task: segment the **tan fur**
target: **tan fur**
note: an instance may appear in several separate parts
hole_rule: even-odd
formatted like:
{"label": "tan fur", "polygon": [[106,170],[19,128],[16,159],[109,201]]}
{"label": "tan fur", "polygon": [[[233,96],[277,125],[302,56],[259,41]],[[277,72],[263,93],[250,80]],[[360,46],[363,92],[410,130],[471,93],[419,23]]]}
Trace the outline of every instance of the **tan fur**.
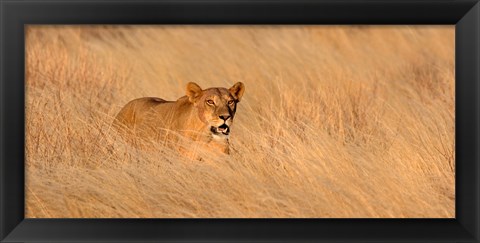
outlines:
{"label": "tan fur", "polygon": [[[162,99],[153,97],[146,97],[133,100],[126,104],[117,115],[114,122],[114,127],[134,138],[132,142],[137,140],[162,142],[173,147],[177,146],[179,141],[179,135],[190,139],[201,144],[212,151],[219,151],[229,154],[229,142],[228,137],[235,113],[237,104],[243,95],[245,89],[243,83],[239,82],[229,89],[223,88],[211,88],[203,90],[196,83],[188,83],[186,89],[186,96],[181,97],[176,101],[166,101]],[[222,133],[226,127],[222,124],[228,125],[227,132]],[[180,147],[177,148],[182,151]]]}

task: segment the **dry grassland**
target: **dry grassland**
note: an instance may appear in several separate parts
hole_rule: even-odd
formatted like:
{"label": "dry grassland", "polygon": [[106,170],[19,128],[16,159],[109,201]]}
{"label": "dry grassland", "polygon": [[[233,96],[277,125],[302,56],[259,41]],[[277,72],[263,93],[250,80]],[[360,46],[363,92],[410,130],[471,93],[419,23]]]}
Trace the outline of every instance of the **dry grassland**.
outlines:
{"label": "dry grassland", "polygon": [[[26,216],[36,218],[189,217],[455,217],[454,126],[454,27],[399,26],[147,26],[29,26],[26,35]],[[143,150],[132,147],[119,138],[111,126],[114,116],[130,100],[147,95],[174,100],[184,95],[185,83],[195,81],[204,88],[215,86],[229,87],[238,80],[245,83],[246,91],[237,111],[231,134],[232,154],[228,157],[212,157],[204,161],[192,161],[159,144],[154,149]]]}

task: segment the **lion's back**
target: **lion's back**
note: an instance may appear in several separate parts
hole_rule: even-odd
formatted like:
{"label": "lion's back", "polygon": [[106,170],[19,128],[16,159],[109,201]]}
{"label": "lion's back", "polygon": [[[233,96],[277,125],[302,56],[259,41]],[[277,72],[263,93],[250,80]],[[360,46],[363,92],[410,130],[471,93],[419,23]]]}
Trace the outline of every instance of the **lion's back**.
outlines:
{"label": "lion's back", "polygon": [[122,125],[128,128],[132,128],[134,125],[138,125],[148,120],[153,115],[160,115],[169,111],[169,106],[174,102],[164,100],[160,98],[154,97],[144,97],[142,98],[134,99],[126,104],[120,111],[115,118],[114,125]]}

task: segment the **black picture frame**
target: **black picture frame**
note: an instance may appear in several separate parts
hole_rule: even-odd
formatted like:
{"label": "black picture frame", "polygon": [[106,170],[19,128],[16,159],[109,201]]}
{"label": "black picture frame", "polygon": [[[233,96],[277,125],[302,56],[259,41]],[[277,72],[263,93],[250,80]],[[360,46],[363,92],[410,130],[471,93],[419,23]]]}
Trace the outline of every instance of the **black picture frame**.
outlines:
{"label": "black picture frame", "polygon": [[[480,25],[480,5],[478,0],[301,0],[145,0],[136,1],[116,0],[0,0],[0,96],[0,242],[12,242],[107,241],[111,242],[190,241],[225,241],[254,242],[259,241],[328,242],[479,242],[479,141]],[[25,120],[24,65],[25,55],[24,26],[29,24],[383,24],[444,24],[455,25],[456,39],[456,143],[456,217],[452,219],[24,219],[24,128]]]}

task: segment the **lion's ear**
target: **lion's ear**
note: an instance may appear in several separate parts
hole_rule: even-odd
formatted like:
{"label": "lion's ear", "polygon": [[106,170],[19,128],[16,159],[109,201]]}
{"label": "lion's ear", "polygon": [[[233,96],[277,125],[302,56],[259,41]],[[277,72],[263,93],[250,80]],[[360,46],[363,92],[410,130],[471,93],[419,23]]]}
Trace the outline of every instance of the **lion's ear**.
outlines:
{"label": "lion's ear", "polygon": [[197,84],[193,82],[189,82],[186,87],[186,94],[189,98],[189,101],[193,103],[201,96],[202,91],[201,87]]}
{"label": "lion's ear", "polygon": [[241,99],[245,90],[245,87],[243,83],[242,82],[238,82],[232,86],[229,90],[229,91],[234,98],[239,102]]}

